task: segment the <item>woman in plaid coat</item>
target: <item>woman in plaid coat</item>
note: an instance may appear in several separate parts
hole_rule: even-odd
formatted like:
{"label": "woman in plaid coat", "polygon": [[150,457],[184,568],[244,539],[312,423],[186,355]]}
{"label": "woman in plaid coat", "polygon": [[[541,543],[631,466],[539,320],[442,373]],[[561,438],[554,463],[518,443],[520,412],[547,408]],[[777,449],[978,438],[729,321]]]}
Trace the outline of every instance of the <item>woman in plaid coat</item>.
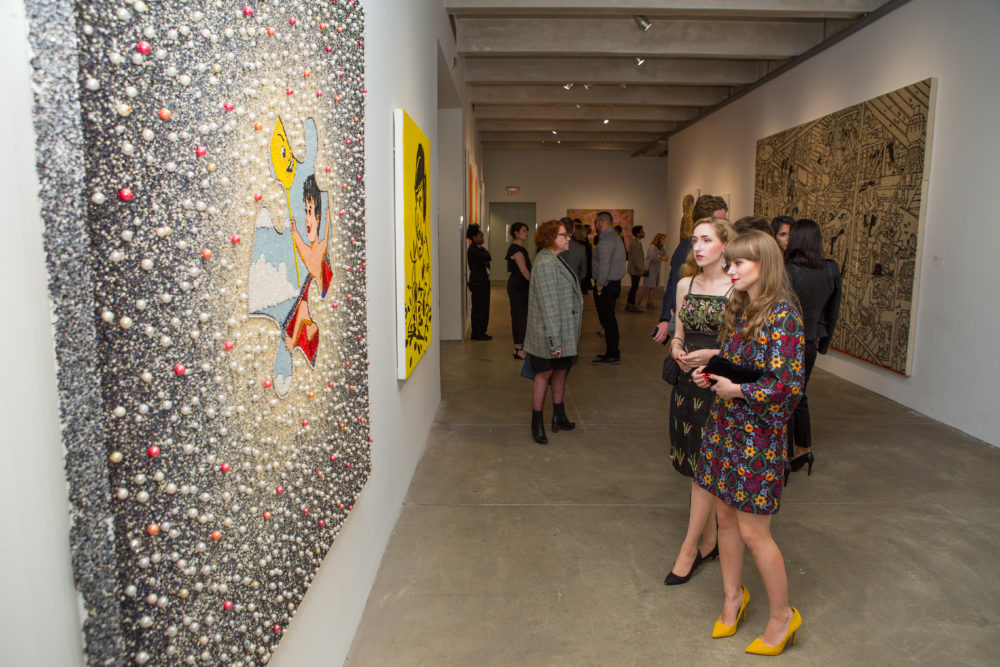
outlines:
{"label": "woman in plaid coat", "polygon": [[527,361],[534,373],[532,396],[532,436],[539,445],[547,443],[544,427],[543,408],[548,386],[552,388],[553,410],[552,431],[571,430],[576,424],[567,418],[563,402],[568,369],[576,362],[577,346],[580,335],[583,302],[579,281],[574,273],[559,255],[569,248],[570,233],[560,221],[549,221],[540,225],[536,231],[535,242],[538,249],[532,271],[529,293],[527,328],[524,347],[527,353]]}

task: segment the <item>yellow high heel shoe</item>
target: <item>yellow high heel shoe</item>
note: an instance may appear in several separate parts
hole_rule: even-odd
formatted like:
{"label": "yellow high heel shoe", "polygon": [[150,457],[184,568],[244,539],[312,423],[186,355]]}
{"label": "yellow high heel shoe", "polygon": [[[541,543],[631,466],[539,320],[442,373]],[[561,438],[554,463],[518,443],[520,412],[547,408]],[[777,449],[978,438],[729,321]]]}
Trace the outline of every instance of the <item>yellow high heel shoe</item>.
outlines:
{"label": "yellow high heel shoe", "polygon": [[722,623],[722,618],[721,614],[715,623],[712,634],[712,638],[722,638],[729,637],[735,634],[737,630],[740,621],[745,618],[745,612],[749,602],[750,596],[747,589],[744,585],[742,588],[742,600],[734,625],[726,625]]}
{"label": "yellow high heel shoe", "polygon": [[746,648],[746,653],[752,654],[774,656],[781,654],[787,645],[794,645],[795,638],[797,630],[802,626],[802,619],[798,609],[792,608],[793,616],[791,620],[785,637],[779,645],[775,646],[770,646],[764,643],[761,636],[758,636],[750,646]]}

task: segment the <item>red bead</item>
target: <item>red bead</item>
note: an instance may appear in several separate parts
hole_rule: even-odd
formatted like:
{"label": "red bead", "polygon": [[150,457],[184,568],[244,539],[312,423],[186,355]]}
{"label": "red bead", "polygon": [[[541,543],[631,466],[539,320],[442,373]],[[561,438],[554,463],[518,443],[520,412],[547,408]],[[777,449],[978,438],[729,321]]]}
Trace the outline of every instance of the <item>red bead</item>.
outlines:
{"label": "red bead", "polygon": [[184,375],[186,372],[186,368],[183,364],[178,364],[173,367],[173,369],[176,375]]}
{"label": "red bead", "polygon": [[136,46],[137,51],[141,54],[145,55],[149,54],[151,50],[151,46],[148,42],[144,41],[139,41]]}
{"label": "red bead", "polygon": [[316,91],[316,97],[318,98],[322,97],[323,94],[322,91]]}
{"label": "red bead", "polygon": [[241,237],[237,234],[233,234],[230,238],[231,243],[233,244],[237,244],[241,242]]}
{"label": "red bead", "polygon": [[289,20],[289,24],[294,26],[295,24],[296,26],[297,21],[295,17],[290,17]]}
{"label": "red bead", "polygon": [[302,512],[304,515],[308,515],[309,513],[309,512],[308,508],[302,508]]}
{"label": "red bead", "polygon": [[126,202],[130,201],[134,197],[134,193],[131,189],[127,188],[123,188],[118,191],[118,196],[120,200]]}
{"label": "red bead", "polygon": [[230,102],[226,102],[223,106],[226,111],[228,112],[233,110],[234,109],[234,105]]}
{"label": "red bead", "polygon": [[159,525],[155,523],[151,523],[146,526],[146,531],[148,535],[153,536],[157,535],[160,531]]}
{"label": "red bead", "polygon": [[170,120],[172,113],[168,108],[164,107],[159,109],[158,114],[161,119],[165,121]]}
{"label": "red bead", "polygon": [[155,446],[151,446],[147,449],[147,453],[150,458],[155,458],[160,456],[161,452],[160,448],[154,445]]}
{"label": "red bead", "polygon": [[227,600],[223,602],[223,606],[224,610],[228,611],[232,609],[234,605],[232,601]]}
{"label": "red bead", "polygon": [[282,486],[278,486],[277,488],[276,486],[276,493],[279,494],[283,494],[285,490],[284,489]]}
{"label": "red bead", "polygon": [[201,253],[202,257],[206,259],[210,259],[211,258],[213,254],[211,250],[212,249],[204,248]]}
{"label": "red bead", "polygon": [[224,349],[227,351],[229,351],[233,349],[234,345],[231,341],[225,341],[223,345]]}
{"label": "red bead", "polygon": [[281,633],[282,629],[281,626],[276,624],[276,625],[273,626],[273,632],[276,633]]}
{"label": "red bead", "polygon": [[230,464],[223,462],[220,466],[220,471],[224,473],[225,473],[229,472],[231,468]]}
{"label": "red bead", "polygon": [[221,539],[222,535],[221,531],[217,530],[213,531],[210,536],[213,541],[217,541]]}
{"label": "red bead", "polygon": [[309,426],[309,420],[307,419],[303,419],[301,423],[303,427],[305,427]]}
{"label": "red bead", "polygon": [[326,52],[332,52],[332,47],[328,45],[328,46],[325,47]]}
{"label": "red bead", "polygon": [[255,201],[261,201],[262,197],[262,193],[255,193],[253,196]]}
{"label": "red bead", "polygon": [[265,388],[269,388],[273,385],[272,384],[271,380],[264,380],[263,383],[262,383]]}
{"label": "red bead", "polygon": [[244,15],[247,17],[252,17],[254,14],[254,10],[249,6],[244,6],[242,10]]}
{"label": "red bead", "polygon": [[286,93],[286,95],[292,95],[294,92],[293,88],[287,87],[285,91]]}
{"label": "red bead", "polygon": [[194,148],[196,149],[195,150],[196,156],[201,157],[207,154],[207,148],[204,146],[199,145]]}

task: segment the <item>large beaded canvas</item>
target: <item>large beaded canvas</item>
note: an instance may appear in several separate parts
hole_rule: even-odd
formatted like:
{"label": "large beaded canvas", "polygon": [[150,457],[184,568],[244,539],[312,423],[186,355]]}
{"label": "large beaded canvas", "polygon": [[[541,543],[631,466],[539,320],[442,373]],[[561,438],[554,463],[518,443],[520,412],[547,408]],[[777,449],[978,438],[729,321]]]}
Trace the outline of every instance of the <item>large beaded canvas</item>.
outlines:
{"label": "large beaded canvas", "polygon": [[45,1],[28,3],[35,71],[37,163],[55,326],[60,400],[72,521],[71,546],[89,664],[260,664],[268,661],[371,472],[365,282],[363,13],[356,0],[210,2],[125,0]]}

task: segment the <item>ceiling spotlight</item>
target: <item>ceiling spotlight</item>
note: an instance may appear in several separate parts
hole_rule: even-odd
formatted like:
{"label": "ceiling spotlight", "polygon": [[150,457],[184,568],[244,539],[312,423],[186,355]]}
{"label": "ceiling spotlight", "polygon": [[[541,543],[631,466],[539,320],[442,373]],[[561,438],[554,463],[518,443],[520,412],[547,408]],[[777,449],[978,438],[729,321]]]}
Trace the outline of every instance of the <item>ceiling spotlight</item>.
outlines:
{"label": "ceiling spotlight", "polygon": [[623,83],[619,83],[618,85],[621,89],[625,89],[627,88],[627,84]]}
{"label": "ceiling spotlight", "polygon": [[634,61],[636,66],[640,67],[645,63],[645,59],[641,57],[635,57]]}
{"label": "ceiling spotlight", "polygon": [[581,109],[583,105],[577,104],[575,106],[577,109]]}
{"label": "ceiling spotlight", "polygon": [[559,133],[555,130],[553,130],[551,131],[553,135],[557,135]]}
{"label": "ceiling spotlight", "polygon": [[639,29],[645,32],[649,30],[652,26],[652,23],[649,18],[643,15],[635,15],[634,19]]}
{"label": "ceiling spotlight", "polygon": [[587,90],[589,91],[591,87],[591,84],[587,83],[585,83],[584,86],[585,90]]}
{"label": "ceiling spotlight", "polygon": [[562,86],[567,91],[573,88],[575,84],[571,83],[567,83]]}
{"label": "ceiling spotlight", "polygon": [[609,119],[604,119],[603,121],[603,125],[606,125],[610,123]]}

